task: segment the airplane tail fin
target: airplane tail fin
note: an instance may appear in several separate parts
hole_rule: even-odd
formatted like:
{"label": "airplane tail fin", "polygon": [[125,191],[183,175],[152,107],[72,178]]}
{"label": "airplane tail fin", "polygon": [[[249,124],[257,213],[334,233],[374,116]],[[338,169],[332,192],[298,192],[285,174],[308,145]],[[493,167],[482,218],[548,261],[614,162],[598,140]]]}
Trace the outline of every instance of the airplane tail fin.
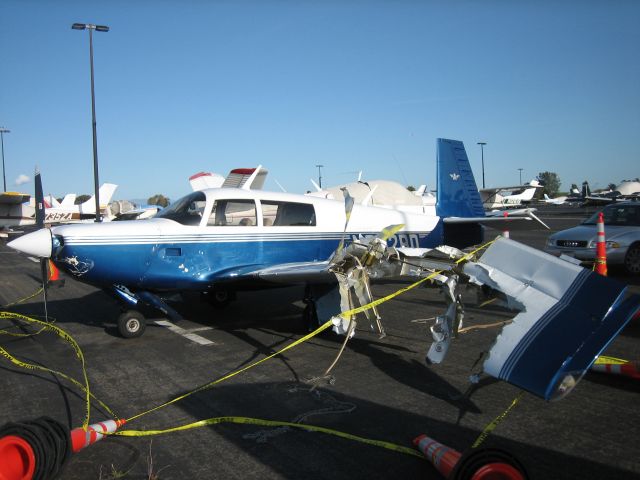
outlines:
{"label": "airplane tail fin", "polygon": [[224,178],[220,175],[215,173],[205,172],[200,172],[193,175],[188,179],[193,190],[193,191],[197,191],[206,189],[211,188],[220,188],[224,182]]}
{"label": "airplane tail fin", "polygon": [[105,183],[100,187],[99,192],[101,208],[103,208],[110,203],[114,193],[117,188],[117,185],[108,183]]}
{"label": "airplane tail fin", "polygon": [[[106,207],[111,201],[113,195],[117,187],[118,186],[114,184],[106,183],[101,186],[99,190],[99,194],[100,208],[102,209]],[[95,212],[95,197],[93,194],[90,198],[80,205],[81,212]]]}
{"label": "airplane tail fin", "polygon": [[463,143],[460,141],[444,139],[437,139],[437,195],[436,214],[441,217],[484,217],[485,215],[481,199],[478,190]]}
{"label": "airplane tail fin", "polygon": [[62,201],[58,206],[67,207],[71,207],[75,204],[76,194],[72,193],[68,193],[70,194],[66,194]]}
{"label": "airplane tail fin", "polygon": [[50,194],[44,198],[46,208],[50,208],[54,207],[55,208],[60,207],[60,202],[58,202],[56,198]]}
{"label": "airplane tail fin", "polygon": [[[441,217],[485,218],[485,212],[463,143],[460,141],[444,139],[437,139],[437,193],[436,214]],[[443,223],[443,243],[455,247],[461,247],[481,243],[484,237],[484,232],[481,223]]]}

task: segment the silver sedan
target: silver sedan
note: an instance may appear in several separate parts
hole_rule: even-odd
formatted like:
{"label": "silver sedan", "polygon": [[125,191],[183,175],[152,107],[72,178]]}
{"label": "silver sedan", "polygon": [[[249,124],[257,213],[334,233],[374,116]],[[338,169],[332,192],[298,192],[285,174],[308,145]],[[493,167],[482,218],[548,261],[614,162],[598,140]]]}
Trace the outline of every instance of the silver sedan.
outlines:
{"label": "silver sedan", "polygon": [[[625,202],[608,205],[603,209],[605,229],[607,262],[611,265],[622,265],[628,273],[636,275],[640,274],[640,202]],[[598,212],[577,226],[554,234],[548,238],[545,249],[546,252],[558,256],[562,254],[570,256],[587,263],[594,263],[596,254]]]}

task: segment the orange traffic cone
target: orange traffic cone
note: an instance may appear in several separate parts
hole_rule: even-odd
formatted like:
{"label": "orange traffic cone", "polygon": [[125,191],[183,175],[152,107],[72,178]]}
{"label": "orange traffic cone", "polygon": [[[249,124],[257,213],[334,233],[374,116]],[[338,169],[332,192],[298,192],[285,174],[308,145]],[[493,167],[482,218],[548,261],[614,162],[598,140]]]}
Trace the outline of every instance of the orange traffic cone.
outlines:
{"label": "orange traffic cone", "polygon": [[109,420],[88,426],[86,431],[82,428],[77,428],[69,432],[68,428],[60,423],[47,417],[42,417],[36,420],[17,423],[8,423],[0,429],[0,480],[30,480],[34,478],[52,478],[56,477],[67,461],[72,452],[75,453],[103,438],[105,434],[115,432],[126,420]]}
{"label": "orange traffic cone", "polygon": [[34,474],[36,464],[35,455],[32,446],[25,440],[21,437],[14,435],[10,435],[0,438],[0,478],[4,480],[31,480]]}
{"label": "orange traffic cone", "polygon": [[496,449],[473,449],[463,454],[434,440],[423,434],[413,440],[414,445],[419,448],[435,467],[445,478],[453,480],[527,480],[527,475],[522,465],[514,458],[506,452]]}
{"label": "orange traffic cone", "polygon": [[607,276],[606,251],[606,247],[603,212],[598,213],[597,228],[597,242],[596,247],[595,272],[604,276]]}
{"label": "orange traffic cone", "polygon": [[88,426],[86,432],[82,426],[71,431],[72,452],[76,453],[86,447],[104,438],[105,434],[112,433],[116,431],[120,427],[126,423],[126,420],[108,420]]}
{"label": "orange traffic cone", "polygon": [[49,280],[50,282],[59,280],[60,279],[60,275],[59,270],[51,260],[49,259],[48,263],[49,265]]}
{"label": "orange traffic cone", "polygon": [[640,372],[639,365],[633,362],[625,361],[623,362],[597,362],[591,366],[591,370],[596,372],[603,373],[626,376],[640,380]]}

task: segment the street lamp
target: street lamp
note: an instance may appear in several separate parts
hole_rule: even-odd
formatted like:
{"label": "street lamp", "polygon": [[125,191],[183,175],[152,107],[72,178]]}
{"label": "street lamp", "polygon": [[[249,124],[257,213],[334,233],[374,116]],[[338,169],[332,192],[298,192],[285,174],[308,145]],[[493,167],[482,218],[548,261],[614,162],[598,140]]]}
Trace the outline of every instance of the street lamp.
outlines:
{"label": "street lamp", "polygon": [[520,177],[519,176],[520,181],[519,185],[522,185],[522,174],[523,168],[518,168]]}
{"label": "street lamp", "polygon": [[71,28],[75,30],[83,30],[87,29],[89,33],[90,63],[91,92],[92,110],[93,147],[94,173],[95,206],[96,210],[96,214],[95,221],[100,223],[101,219],[99,197],[98,159],[97,148],[96,118],[95,109],[94,77],[93,56],[93,49],[92,34],[93,30],[101,32],[109,32],[109,27],[105,26],[89,24],[74,23]]}
{"label": "street lamp", "polygon": [[318,184],[320,188],[322,188],[322,184],[321,169],[322,167],[323,169],[324,165],[316,165],[316,166],[318,169],[318,178],[319,182]]}
{"label": "street lamp", "polygon": [[483,190],[485,187],[485,179],[484,166],[483,147],[488,143],[486,142],[477,142],[477,144],[481,146],[482,167],[482,180]]}
{"label": "street lamp", "polygon": [[3,179],[4,192],[6,192],[7,191],[6,186],[6,174],[4,156],[4,150],[3,137],[4,133],[10,133],[10,130],[7,129],[3,127],[0,127],[0,139],[2,154]]}

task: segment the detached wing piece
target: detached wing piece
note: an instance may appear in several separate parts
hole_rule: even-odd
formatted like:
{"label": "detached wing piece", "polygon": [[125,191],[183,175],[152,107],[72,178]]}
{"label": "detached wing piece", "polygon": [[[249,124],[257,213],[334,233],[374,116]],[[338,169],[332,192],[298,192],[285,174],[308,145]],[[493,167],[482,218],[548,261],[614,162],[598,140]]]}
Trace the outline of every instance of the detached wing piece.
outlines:
{"label": "detached wing piece", "polygon": [[484,364],[484,371],[490,375],[516,385],[547,400],[558,399],[569,393],[600,354],[640,308],[640,296],[634,295],[625,299],[626,286],[614,281],[519,243],[500,237],[482,256],[480,261],[465,264],[464,273],[470,276],[473,283],[484,284],[504,293],[511,307],[521,311],[498,336]]}

